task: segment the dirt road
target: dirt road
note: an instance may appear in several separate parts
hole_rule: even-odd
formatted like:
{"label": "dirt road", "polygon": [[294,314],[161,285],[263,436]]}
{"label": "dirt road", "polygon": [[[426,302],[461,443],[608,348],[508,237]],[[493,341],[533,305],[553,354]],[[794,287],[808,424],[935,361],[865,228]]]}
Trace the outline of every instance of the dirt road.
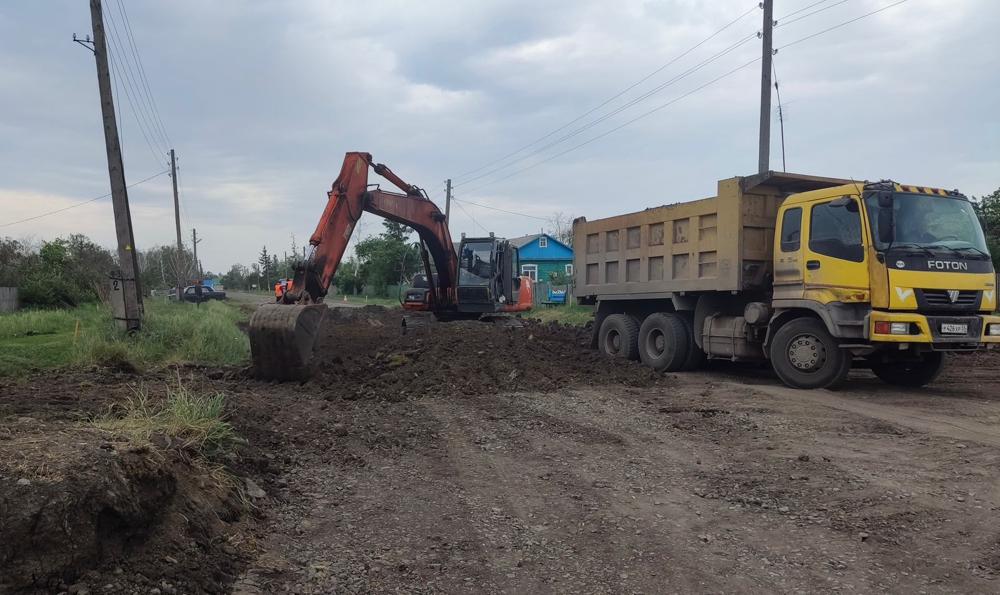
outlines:
{"label": "dirt road", "polygon": [[[460,324],[436,325],[402,336],[393,315],[366,309],[333,316],[318,351],[324,364],[318,377],[301,386],[261,384],[236,371],[184,370],[186,377],[230,395],[233,420],[249,442],[234,467],[251,476],[267,495],[255,500],[257,515],[228,525],[222,533],[235,550],[206,550],[206,561],[230,556],[235,572],[186,582],[178,572],[168,578],[179,592],[296,593],[363,592],[842,592],[991,593],[1000,589],[1000,529],[995,521],[1000,500],[1000,396],[994,385],[1000,362],[994,353],[955,358],[950,371],[936,386],[908,393],[890,389],[865,372],[854,373],[846,391],[788,391],[762,369],[718,364],[703,372],[657,377],[635,364],[611,365],[581,347],[582,335],[548,326],[481,329]],[[125,592],[134,585],[160,585],[161,576],[134,577],[138,561],[118,557],[80,579],[96,589],[106,581]],[[87,396],[66,407],[86,410],[100,396]],[[62,414],[35,408],[35,417],[53,419]],[[8,406],[23,416],[28,405]]]}

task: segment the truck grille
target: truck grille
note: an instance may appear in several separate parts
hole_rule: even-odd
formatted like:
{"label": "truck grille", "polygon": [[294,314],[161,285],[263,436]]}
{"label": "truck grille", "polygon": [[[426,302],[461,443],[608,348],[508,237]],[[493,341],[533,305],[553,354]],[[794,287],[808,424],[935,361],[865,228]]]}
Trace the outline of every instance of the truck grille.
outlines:
{"label": "truck grille", "polygon": [[948,289],[917,289],[916,294],[919,308],[924,311],[940,311],[944,312],[965,311],[969,312],[978,310],[981,302],[981,292],[976,290],[964,290],[958,291],[953,301]]}

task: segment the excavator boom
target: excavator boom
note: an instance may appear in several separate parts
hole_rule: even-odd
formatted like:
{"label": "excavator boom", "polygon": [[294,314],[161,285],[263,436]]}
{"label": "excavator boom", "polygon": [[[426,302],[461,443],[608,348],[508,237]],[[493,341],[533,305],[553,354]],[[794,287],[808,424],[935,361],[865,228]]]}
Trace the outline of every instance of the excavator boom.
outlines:
{"label": "excavator boom", "polygon": [[[306,261],[297,265],[291,289],[280,296],[277,303],[261,305],[250,319],[249,332],[255,374],[258,378],[280,380],[304,379],[308,374],[312,350],[326,307],[322,303],[359,219],[365,211],[408,225],[415,229],[434,262],[436,274],[427,268],[427,278],[432,279],[429,306],[436,310],[448,309],[455,304],[457,258],[444,215],[418,187],[406,183],[386,166],[374,163],[370,153],[352,152],[346,154],[340,173],[332,185],[323,214],[309,241],[313,251]],[[369,166],[404,193],[389,192],[368,185]]]}

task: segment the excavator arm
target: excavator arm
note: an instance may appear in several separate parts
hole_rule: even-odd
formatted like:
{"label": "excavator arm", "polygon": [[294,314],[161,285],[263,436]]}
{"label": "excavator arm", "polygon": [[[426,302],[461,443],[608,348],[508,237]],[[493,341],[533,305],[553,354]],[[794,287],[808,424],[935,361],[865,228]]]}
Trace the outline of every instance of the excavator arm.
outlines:
{"label": "excavator arm", "polygon": [[[436,272],[427,270],[427,278],[436,281],[431,284],[431,306],[437,310],[447,309],[455,303],[456,291],[457,258],[444,215],[422,190],[405,182],[384,165],[374,163],[370,153],[352,152],[346,155],[340,172],[328,194],[328,201],[315,231],[309,241],[312,251],[308,259],[297,266],[291,289],[279,297],[279,303],[260,306],[251,318],[249,331],[255,374],[258,378],[285,380],[304,378],[308,372],[308,364],[319,327],[326,309],[322,303],[359,219],[366,211],[414,228],[434,261]],[[369,167],[404,192],[389,192],[368,184]]]}

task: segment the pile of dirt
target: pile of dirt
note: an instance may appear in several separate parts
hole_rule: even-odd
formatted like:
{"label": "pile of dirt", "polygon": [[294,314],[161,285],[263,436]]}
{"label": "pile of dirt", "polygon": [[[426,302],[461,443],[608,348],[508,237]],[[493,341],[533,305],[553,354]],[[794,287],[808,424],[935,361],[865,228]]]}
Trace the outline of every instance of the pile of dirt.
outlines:
{"label": "pile of dirt", "polygon": [[160,450],[116,440],[104,432],[79,424],[20,416],[0,419],[0,568],[0,592],[180,593],[217,592],[234,581],[246,557],[234,536],[241,534],[240,520],[244,508],[242,492],[216,468],[194,460],[177,450]]}
{"label": "pile of dirt", "polygon": [[633,362],[611,361],[586,347],[590,334],[582,329],[555,324],[503,319],[496,322],[463,321],[443,323],[429,322],[403,330],[401,312],[377,307],[367,307],[359,310],[335,310],[325,319],[315,351],[316,374],[310,382],[331,397],[339,396],[345,399],[369,398],[396,401],[417,397],[437,395],[451,397],[531,391],[550,391],[569,386],[609,385],[648,386],[661,382],[663,377]]}

